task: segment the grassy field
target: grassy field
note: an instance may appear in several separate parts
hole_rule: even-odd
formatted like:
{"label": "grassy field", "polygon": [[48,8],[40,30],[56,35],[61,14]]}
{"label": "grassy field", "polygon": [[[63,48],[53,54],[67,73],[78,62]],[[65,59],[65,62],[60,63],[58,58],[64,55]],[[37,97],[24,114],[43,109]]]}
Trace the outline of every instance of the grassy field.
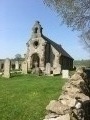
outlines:
{"label": "grassy field", "polygon": [[65,80],[62,80],[60,77],[60,76],[51,77],[43,76],[23,75],[19,75],[17,76],[13,76],[13,77],[9,79],[1,78],[0,76],[0,120],[43,120],[43,118],[45,115],[45,108],[48,103],[53,99],[57,99],[59,96],[61,92],[61,89],[65,82]]}

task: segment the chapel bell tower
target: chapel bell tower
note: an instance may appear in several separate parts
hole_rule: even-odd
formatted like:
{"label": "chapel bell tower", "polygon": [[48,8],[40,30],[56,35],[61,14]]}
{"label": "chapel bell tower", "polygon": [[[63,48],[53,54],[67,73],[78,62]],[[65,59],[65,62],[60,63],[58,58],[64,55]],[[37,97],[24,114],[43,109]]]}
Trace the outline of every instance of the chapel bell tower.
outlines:
{"label": "chapel bell tower", "polygon": [[41,37],[42,33],[42,29],[43,29],[41,26],[39,21],[36,21],[32,29],[32,38],[34,38]]}

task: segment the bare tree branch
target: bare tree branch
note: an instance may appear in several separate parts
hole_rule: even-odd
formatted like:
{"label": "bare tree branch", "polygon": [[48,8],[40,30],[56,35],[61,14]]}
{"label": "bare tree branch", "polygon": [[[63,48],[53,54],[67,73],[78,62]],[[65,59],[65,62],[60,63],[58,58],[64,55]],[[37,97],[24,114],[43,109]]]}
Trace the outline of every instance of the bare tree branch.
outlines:
{"label": "bare tree branch", "polygon": [[84,42],[85,40],[85,42],[87,46],[87,48],[90,48],[90,0],[43,0],[45,4],[51,8],[52,8],[56,11],[58,15],[62,17],[62,22],[66,24],[67,26],[72,28],[74,30],[80,31],[81,33],[81,37]]}

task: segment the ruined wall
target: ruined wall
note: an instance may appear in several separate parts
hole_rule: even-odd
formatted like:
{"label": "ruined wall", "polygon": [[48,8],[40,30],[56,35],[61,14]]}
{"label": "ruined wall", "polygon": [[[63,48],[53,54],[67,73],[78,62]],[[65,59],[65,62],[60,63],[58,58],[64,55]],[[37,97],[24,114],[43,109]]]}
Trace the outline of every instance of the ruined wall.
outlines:
{"label": "ruined wall", "polygon": [[90,120],[90,83],[87,78],[83,68],[80,68],[76,70],[75,74],[71,77],[69,81],[67,82],[66,83],[62,89],[62,93],[59,98],[58,100],[52,100],[46,108],[48,114],[46,115],[44,120]]}

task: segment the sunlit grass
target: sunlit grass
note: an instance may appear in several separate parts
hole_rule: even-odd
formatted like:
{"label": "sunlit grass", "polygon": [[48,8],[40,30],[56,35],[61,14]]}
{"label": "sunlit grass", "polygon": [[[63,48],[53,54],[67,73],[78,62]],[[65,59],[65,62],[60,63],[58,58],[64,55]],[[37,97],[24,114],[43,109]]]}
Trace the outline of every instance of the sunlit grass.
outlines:
{"label": "sunlit grass", "polygon": [[44,76],[24,75],[17,75],[19,76],[12,77],[9,79],[1,78],[0,76],[0,120],[42,120],[45,115],[45,108],[48,103],[53,99],[57,99],[59,96],[61,92],[61,89],[65,82],[65,80],[63,80],[59,77],[61,76],[50,77]]}

